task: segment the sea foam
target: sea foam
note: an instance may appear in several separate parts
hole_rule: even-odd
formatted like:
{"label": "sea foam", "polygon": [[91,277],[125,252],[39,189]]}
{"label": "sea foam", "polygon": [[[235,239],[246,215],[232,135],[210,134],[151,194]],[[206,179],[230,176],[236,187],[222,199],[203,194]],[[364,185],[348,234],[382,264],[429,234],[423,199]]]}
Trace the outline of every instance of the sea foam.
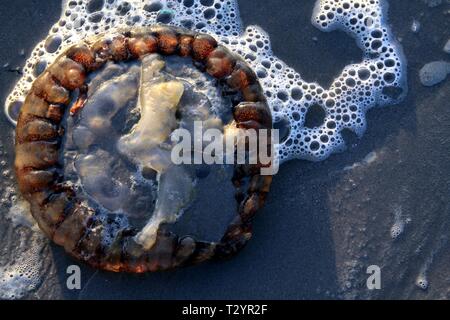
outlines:
{"label": "sea foam", "polygon": [[[383,0],[318,0],[313,11],[312,22],[316,27],[325,32],[343,30],[355,39],[363,54],[361,62],[347,66],[328,88],[323,88],[319,84],[307,82],[293,69],[274,55],[268,34],[258,26],[250,26],[244,29],[240,17],[237,0],[153,0],[149,1],[133,0],[65,0],[61,17],[51,29],[48,36],[36,46],[26,64],[21,78],[6,101],[7,116],[14,122],[14,108],[25,96],[35,78],[66,48],[84,38],[122,28],[162,23],[184,27],[213,35],[245,58],[257,73],[263,86],[276,122],[287,124],[289,131],[277,149],[280,163],[295,158],[316,161],[324,160],[332,154],[341,151],[346,146],[341,132],[347,128],[361,137],[367,126],[365,114],[370,108],[398,103],[407,94],[406,75],[406,63],[402,51],[387,23],[387,2]],[[309,128],[306,120],[308,113],[318,111],[323,113],[322,121]]]}

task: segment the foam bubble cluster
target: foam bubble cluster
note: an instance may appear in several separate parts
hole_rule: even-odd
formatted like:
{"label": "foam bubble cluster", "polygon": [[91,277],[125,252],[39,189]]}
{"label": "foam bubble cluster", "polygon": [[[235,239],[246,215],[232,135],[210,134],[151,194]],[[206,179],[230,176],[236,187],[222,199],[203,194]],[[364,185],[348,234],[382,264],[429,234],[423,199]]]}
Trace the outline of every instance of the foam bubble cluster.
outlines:
{"label": "foam bubble cluster", "polygon": [[[18,299],[23,298],[31,291],[37,289],[42,280],[41,277],[43,265],[41,256],[43,247],[43,239],[41,239],[38,234],[25,242],[22,242],[19,250],[16,250],[16,255],[10,264],[0,267],[0,299]],[[22,249],[24,248],[29,248],[26,250]]]}
{"label": "foam bubble cluster", "polygon": [[392,225],[390,233],[391,233],[391,238],[394,240],[398,239],[404,232],[405,230],[406,225],[410,223],[411,219],[408,217],[404,217],[402,207],[399,205],[397,205],[393,208],[394,212],[394,224]]}
{"label": "foam bubble cluster", "polygon": [[[281,161],[298,158],[316,161],[322,160],[346,146],[341,132],[346,129],[353,131],[361,138],[367,127],[365,115],[368,109],[398,102],[406,95],[406,66],[401,49],[396,42],[387,24],[387,5],[386,1],[336,0],[317,1],[311,22],[320,29],[327,32],[339,29],[346,32],[355,39],[363,54],[362,62],[345,67],[341,74],[336,78],[327,90],[315,83],[306,83],[292,70],[283,65],[275,64],[268,75],[279,74],[283,82],[267,80],[265,87],[271,82],[278,86],[276,96],[270,99],[276,118],[289,120],[291,130],[289,136],[280,148]],[[306,119],[312,113],[323,113],[319,122],[308,128]]]}
{"label": "foam bubble cluster", "polygon": [[[42,251],[45,245],[45,241],[41,233],[33,232],[39,228],[31,216],[29,203],[17,196],[17,191],[13,184],[14,175],[8,170],[2,170],[0,182],[0,204],[5,211],[4,220],[6,218],[5,227],[0,235],[1,246],[0,253],[8,263],[0,266],[0,299],[18,299],[26,297],[29,293],[38,288],[42,280],[42,272],[43,266],[42,255]],[[11,165],[7,159],[3,146],[0,143],[0,166],[2,169]],[[15,235],[13,240],[11,235]]]}
{"label": "foam bubble cluster", "polygon": [[429,286],[429,283],[427,278],[425,274],[421,274],[416,280],[416,286],[423,290],[427,290]]}
{"label": "foam bubble cluster", "polygon": [[[178,26],[211,34],[226,44],[234,51],[242,55],[257,73],[266,94],[276,122],[287,126],[289,130],[281,144],[277,148],[281,162],[295,158],[316,161],[323,160],[333,153],[342,150],[345,144],[341,131],[348,129],[362,136],[366,128],[365,114],[370,108],[399,102],[406,93],[406,66],[401,49],[395,40],[387,23],[387,2],[383,0],[318,0],[313,13],[312,23],[323,31],[343,30],[356,39],[358,45],[363,52],[362,62],[347,66],[327,90],[318,84],[305,82],[299,74],[274,55],[271,48],[269,36],[258,26],[250,26],[244,31],[240,18],[237,0],[89,0],[66,0],[63,4],[62,18],[52,27],[47,38],[36,46],[24,69],[24,75],[7,100],[7,114],[12,114],[10,106],[16,106],[18,101],[22,101],[34,80],[65,48],[87,37],[117,29],[161,23]],[[307,120],[311,113],[321,114],[319,123],[310,125]]]}
{"label": "foam bubble cluster", "polygon": [[[11,196],[9,200],[2,201],[3,207],[10,207],[8,212],[5,216],[7,221],[5,233],[1,235],[0,239],[4,245],[2,248],[2,254],[7,256],[8,263],[4,265],[0,265],[0,299],[19,299],[27,297],[31,292],[37,289],[42,282],[42,273],[44,266],[42,258],[42,254],[46,241],[41,233],[34,232],[38,227],[31,217],[29,204],[24,200],[15,196]],[[14,240],[9,239],[12,233],[17,235]]]}

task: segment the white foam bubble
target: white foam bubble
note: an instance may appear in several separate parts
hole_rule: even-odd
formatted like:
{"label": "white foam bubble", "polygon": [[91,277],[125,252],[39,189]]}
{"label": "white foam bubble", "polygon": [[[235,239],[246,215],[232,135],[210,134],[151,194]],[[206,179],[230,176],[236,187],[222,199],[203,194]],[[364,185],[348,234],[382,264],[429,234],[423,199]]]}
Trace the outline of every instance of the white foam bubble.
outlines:
{"label": "white foam bubble", "polygon": [[424,274],[420,274],[417,278],[415,283],[417,287],[418,287],[423,290],[427,290],[429,286],[429,283],[426,275]]}
{"label": "white foam bubble", "polygon": [[[449,237],[445,232],[438,238],[437,238],[432,251],[428,253],[426,258],[421,268],[420,272],[415,281],[416,286],[423,290],[427,290],[430,286],[430,282],[428,278],[428,275],[433,267],[436,257],[442,253],[443,251],[448,250]],[[446,225],[442,225],[443,229],[447,230]],[[421,248],[418,248],[418,249],[420,253]]]}
{"label": "white foam bubble", "polygon": [[37,242],[42,240],[33,239],[31,243],[27,244],[31,247],[26,251],[15,257],[12,263],[9,264],[0,268],[0,299],[19,299],[25,297],[29,292],[34,290],[37,288],[41,281],[42,260],[41,253],[43,247],[42,243]]}
{"label": "white foam bubble", "polygon": [[[151,25],[160,22],[193,29],[214,35],[236,52],[242,55],[257,73],[265,91],[276,121],[284,120],[290,125],[290,133],[286,140],[277,148],[281,162],[295,158],[319,161],[344,148],[345,144],[341,132],[347,128],[362,137],[367,125],[365,115],[370,108],[399,102],[406,93],[406,64],[402,52],[387,23],[387,2],[383,0],[318,0],[313,13],[312,24],[326,32],[339,29],[345,31],[356,40],[363,53],[362,62],[345,67],[329,88],[323,88],[316,83],[309,83],[303,80],[300,75],[273,54],[269,37],[260,27],[252,26],[243,29],[236,0],[177,0],[143,1],[139,0],[75,1],[66,0],[63,4],[62,17],[51,29],[48,37],[38,44],[26,64],[23,76],[7,100],[7,106],[23,99],[37,75],[35,71],[52,62],[58,54],[70,45],[84,38],[116,28]],[[313,128],[305,127],[305,120],[309,111],[316,106],[323,109],[325,116],[323,123]]]}
{"label": "white foam bubble", "polygon": [[22,199],[14,199],[6,216],[8,225],[8,233],[14,234],[14,239],[8,239],[3,247],[6,253],[11,255],[6,265],[0,266],[0,299],[20,299],[28,296],[30,292],[37,289],[42,280],[42,273],[43,265],[42,254],[46,241],[41,233],[35,231],[39,228],[36,223],[31,218],[29,204]]}
{"label": "white foam bubble", "polygon": [[404,232],[405,231],[405,227],[411,222],[411,219],[403,214],[403,210],[401,206],[400,205],[396,205],[393,209],[394,215],[394,222],[392,226],[390,231],[392,240],[395,240],[401,236]]}
{"label": "white foam bubble", "polygon": [[[291,132],[290,136],[283,145],[281,159],[285,160],[296,158],[312,160],[323,160],[333,153],[343,149],[345,143],[341,133],[345,128],[355,132],[358,136],[362,136],[367,126],[365,116],[368,109],[375,107],[398,102],[406,93],[406,67],[401,50],[394,39],[386,21],[387,1],[336,1],[324,0],[317,2],[313,15],[312,22],[315,26],[324,31],[343,30],[353,37],[363,52],[362,62],[345,67],[341,74],[335,79],[330,88],[326,89],[316,84],[305,83],[302,79],[290,70],[285,70],[286,78],[281,89],[289,93],[296,87],[303,91],[303,96],[297,103],[290,99],[285,102],[279,100],[278,104],[282,105],[279,112],[274,113],[280,117],[287,117],[291,124]],[[309,109],[316,105],[320,106],[326,114],[322,124],[314,128],[305,128],[305,119]]]}

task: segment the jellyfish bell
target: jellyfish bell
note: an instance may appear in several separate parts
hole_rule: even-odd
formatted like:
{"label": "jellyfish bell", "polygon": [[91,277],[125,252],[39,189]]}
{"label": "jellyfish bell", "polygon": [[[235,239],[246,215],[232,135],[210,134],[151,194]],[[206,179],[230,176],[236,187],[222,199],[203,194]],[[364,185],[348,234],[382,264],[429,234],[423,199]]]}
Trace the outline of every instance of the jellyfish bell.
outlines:
{"label": "jellyfish bell", "polygon": [[[69,48],[36,80],[26,98],[17,121],[15,167],[20,189],[30,203],[32,214],[45,234],[74,257],[97,268],[113,271],[140,272],[164,270],[232,255],[240,250],[252,236],[251,222],[257,211],[264,203],[272,180],[271,176],[261,176],[258,163],[226,166],[207,166],[208,173],[197,172],[198,166],[176,165],[170,156],[173,146],[171,135],[178,128],[195,131],[194,123],[199,122],[222,133],[231,126],[244,129],[252,122],[259,129],[272,129],[271,114],[257,81],[240,83],[232,74],[238,72],[246,74],[246,78],[257,79],[250,68],[241,68],[245,63],[240,57],[232,53],[211,36],[173,27],[159,25],[97,36]],[[255,86],[253,95],[245,95],[248,86]],[[230,84],[241,88],[230,95]],[[68,113],[74,105],[78,105],[76,112]]]}

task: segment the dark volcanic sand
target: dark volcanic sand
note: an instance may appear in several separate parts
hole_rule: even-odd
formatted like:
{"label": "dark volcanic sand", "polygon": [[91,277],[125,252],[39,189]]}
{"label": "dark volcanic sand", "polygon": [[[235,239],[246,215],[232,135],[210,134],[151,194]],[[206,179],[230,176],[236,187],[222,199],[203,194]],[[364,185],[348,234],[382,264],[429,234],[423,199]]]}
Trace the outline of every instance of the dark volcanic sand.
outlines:
{"label": "dark volcanic sand", "polygon": [[[427,299],[450,298],[450,253],[448,239],[450,228],[450,104],[450,80],[431,88],[424,88],[419,81],[418,73],[423,64],[436,60],[450,60],[442,50],[450,35],[450,18],[448,1],[436,8],[428,8],[422,0],[390,0],[390,19],[395,35],[401,39],[408,62],[409,94],[405,102],[397,106],[369,111],[368,130],[362,141],[353,140],[350,149],[321,163],[293,161],[284,165],[275,179],[269,201],[256,220],[254,238],[243,252],[231,261],[203,265],[173,272],[138,276],[97,272],[82,265],[82,291],[69,291],[65,287],[67,266],[75,263],[59,248],[49,243],[41,255],[45,263],[42,285],[27,298],[68,299],[268,299],[393,298],[398,299],[421,298]],[[317,81],[326,87],[347,63],[360,60],[361,53],[352,39],[340,32],[324,33],[314,28],[310,22],[314,0],[267,0],[256,6],[254,0],[239,0],[244,24],[258,24],[270,34],[275,53],[302,74],[304,79]],[[0,66],[8,62],[12,68],[22,65],[36,42],[42,39],[60,15],[60,0],[18,0],[0,2],[1,40]],[[8,263],[19,236],[11,230],[9,221],[3,218],[0,222],[0,240],[6,244],[0,252],[0,265]],[[0,119],[1,141],[7,154],[0,157],[12,163],[12,127],[2,115]],[[382,273],[382,290],[369,291],[366,287],[368,265],[380,265]],[[395,208],[401,207],[403,216],[410,219],[403,233],[395,241],[391,237],[391,228],[394,222]],[[0,80],[1,102],[19,77],[16,73],[2,68]],[[425,266],[429,285],[428,290],[421,290],[414,283]],[[376,154],[375,161],[347,170],[343,169],[361,161],[372,152]],[[416,34],[410,30],[414,17],[421,22],[421,31]],[[0,210],[4,216],[9,209],[3,206]],[[19,56],[20,49],[25,49],[25,56]]]}

